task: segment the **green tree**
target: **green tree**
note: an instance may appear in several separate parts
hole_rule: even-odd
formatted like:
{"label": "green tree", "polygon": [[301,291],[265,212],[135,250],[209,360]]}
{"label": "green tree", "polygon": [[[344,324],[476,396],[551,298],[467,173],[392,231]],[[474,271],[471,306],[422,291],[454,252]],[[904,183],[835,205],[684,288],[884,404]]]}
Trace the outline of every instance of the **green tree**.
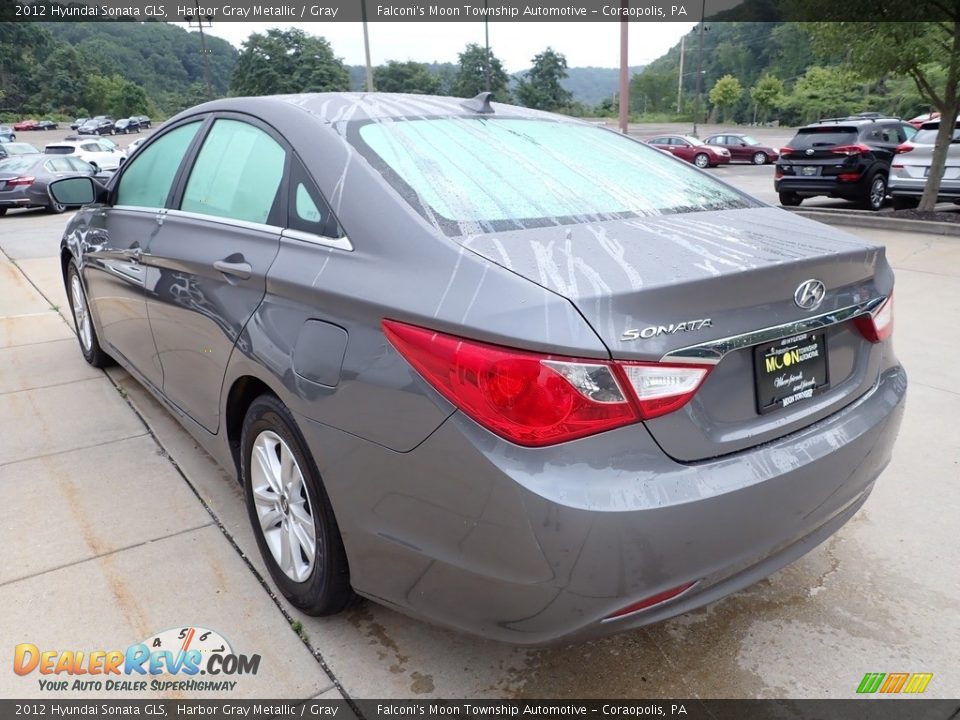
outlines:
{"label": "green tree", "polygon": [[254,33],[244,42],[234,70],[230,85],[231,93],[238,95],[263,95],[311,92],[340,91],[349,90],[349,75],[342,61],[335,56],[329,43],[325,38],[312,36],[299,29],[282,30],[273,28],[263,33]]}
{"label": "green tree", "polygon": [[84,90],[87,71],[82,62],[79,53],[70,45],[58,44],[55,49],[37,69],[34,76],[34,85],[39,89],[30,102],[42,113],[56,112],[66,114],[75,114],[84,105]]}
{"label": "green tree", "polygon": [[472,43],[467,45],[464,51],[458,55],[459,59],[459,66],[451,88],[451,94],[460,97],[473,97],[487,88],[487,76],[489,73],[489,87],[495,100],[502,102],[509,101],[510,97],[509,87],[510,79],[504,70],[501,61],[490,51],[489,55],[484,47]]}
{"label": "green tree", "polygon": [[857,74],[847,69],[812,66],[795,84],[792,92],[784,101],[783,106],[792,111],[803,124],[825,117],[834,117],[846,115],[856,112],[863,101],[862,80]]}
{"label": "green tree", "polygon": [[636,112],[670,112],[675,110],[677,87],[677,72],[648,68],[643,71],[632,76],[630,83],[630,110]]}
{"label": "green tree", "polygon": [[762,113],[762,117],[765,122],[768,118],[770,110],[777,108],[783,99],[785,91],[783,82],[774,75],[766,74],[759,78],[750,91],[750,96],[755,105],[754,117],[756,122],[758,108]]}
{"label": "green tree", "polygon": [[[885,73],[904,74],[912,79],[922,97],[945,118],[952,119],[960,115],[960,1],[916,0],[896,9],[898,13],[887,22],[854,23],[843,21],[813,23],[810,30],[817,53],[836,53],[841,47],[845,50],[845,64],[854,70],[875,76]],[[936,138],[929,176],[919,206],[923,210],[932,210],[936,204],[953,130],[953,122],[942,122]],[[837,12],[831,5],[817,11]],[[930,18],[941,18],[939,22],[920,22]]]}
{"label": "green tree", "polygon": [[378,91],[396,93],[439,94],[441,86],[441,78],[430,71],[428,65],[411,61],[405,62],[390,61],[386,65],[375,67],[374,72],[374,85]]}
{"label": "green tree", "polygon": [[727,116],[731,107],[739,100],[743,93],[743,88],[739,80],[734,76],[727,74],[720,78],[711,89],[709,93],[709,100],[715,106],[721,109],[725,117]]}
{"label": "green tree", "polygon": [[561,81],[567,77],[567,62],[565,56],[549,47],[534,57],[532,67],[519,82],[516,93],[521,104],[531,108],[553,111],[569,106],[572,100],[572,94],[561,85]]}

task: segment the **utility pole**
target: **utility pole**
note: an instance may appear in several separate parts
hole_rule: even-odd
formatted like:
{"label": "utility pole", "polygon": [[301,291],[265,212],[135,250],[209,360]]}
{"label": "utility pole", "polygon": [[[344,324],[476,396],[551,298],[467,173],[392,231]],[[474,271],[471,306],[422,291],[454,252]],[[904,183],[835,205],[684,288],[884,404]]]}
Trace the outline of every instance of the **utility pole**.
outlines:
{"label": "utility pole", "polygon": [[681,113],[682,101],[682,83],[684,72],[685,35],[681,37],[680,57],[677,94],[677,113]]}
{"label": "utility pole", "polygon": [[485,12],[484,16],[485,30],[485,58],[484,62],[485,84],[485,90],[490,93],[491,89],[490,47],[489,36],[489,19],[487,14],[488,4],[488,0],[484,0],[484,6]]}
{"label": "utility pole", "polygon": [[[620,40],[619,113],[619,129],[624,134],[628,133],[629,105],[629,79],[628,56],[628,20],[621,19]],[[627,11],[630,0],[621,0],[622,18],[627,18]]]}
{"label": "utility pole", "polygon": [[366,4],[366,0],[361,0],[361,9],[364,40],[366,71],[366,86],[368,92],[375,92],[373,76],[373,70],[371,62],[367,15]]}
{"label": "utility pole", "polygon": [[[204,31],[204,22],[207,28],[212,27],[212,22],[209,16],[201,16],[200,10],[199,0],[196,0],[196,13],[195,18],[196,25],[199,31],[201,44],[201,53],[204,63],[204,73],[207,90],[207,100],[213,100],[213,94],[209,62],[209,51],[206,46]],[[188,19],[188,27],[192,27],[194,19]]]}
{"label": "utility pole", "polygon": [[693,135],[697,138],[697,124],[701,110],[702,102],[702,69],[703,47],[705,24],[705,10],[706,0],[702,0],[702,4],[701,21],[699,31],[698,64],[697,71],[696,94],[696,107],[694,112]]}

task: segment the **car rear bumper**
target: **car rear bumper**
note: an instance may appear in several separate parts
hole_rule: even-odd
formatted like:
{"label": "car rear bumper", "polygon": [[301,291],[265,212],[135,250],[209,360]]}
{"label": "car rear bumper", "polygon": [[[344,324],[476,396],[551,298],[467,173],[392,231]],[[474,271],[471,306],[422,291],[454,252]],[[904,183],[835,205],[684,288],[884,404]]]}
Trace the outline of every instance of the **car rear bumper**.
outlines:
{"label": "car rear bumper", "polygon": [[[298,419],[324,480],[344,538],[355,590],[403,612],[481,636],[524,645],[537,645],[585,639],[656,622],[694,609],[754,583],[812,549],[842,526],[862,505],[889,459],[901,420],[907,383],[903,369],[897,364],[882,372],[877,385],[851,405],[806,429],[749,450],[698,463],[683,464],[667,459],[640,424],[549,448],[522,448],[500,440],[457,412],[412,452],[398,453],[303,418]],[[672,601],[612,621],[605,618],[630,604],[690,582],[698,584]]]}
{"label": "car rear bumper", "polygon": [[804,196],[819,196],[824,195],[847,199],[859,199],[865,197],[868,192],[869,188],[866,176],[856,181],[850,182],[842,182],[832,178],[815,177],[811,178],[803,178],[786,176],[780,179],[775,179],[775,192],[792,192]]}

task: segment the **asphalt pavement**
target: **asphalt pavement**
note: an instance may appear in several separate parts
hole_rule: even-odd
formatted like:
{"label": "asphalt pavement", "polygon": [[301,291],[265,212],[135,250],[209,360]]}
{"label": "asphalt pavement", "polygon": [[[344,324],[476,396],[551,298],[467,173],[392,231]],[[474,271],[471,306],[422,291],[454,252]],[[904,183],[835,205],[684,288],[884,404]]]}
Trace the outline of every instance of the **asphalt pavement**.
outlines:
{"label": "asphalt pavement", "polygon": [[[8,557],[0,567],[0,649],[31,642],[41,648],[118,649],[172,627],[212,628],[241,653],[262,655],[260,674],[237,678],[236,696],[305,697],[534,698],[852,697],[865,672],[933,672],[926,697],[960,696],[960,550],[956,542],[956,519],[960,513],[960,426],[954,420],[960,396],[960,337],[949,329],[960,312],[960,238],[852,229],[867,239],[885,244],[897,274],[895,343],[911,381],[905,419],[893,459],[863,510],[833,538],[784,570],[735,595],[668,622],[581,645],[534,650],[511,647],[432,627],[369,602],[330,619],[309,618],[277,599],[255,544],[238,485],[201,450],[168,413],[122,370],[96,371],[84,365],[71,330],[56,255],[65,217],[20,210],[0,219],[0,502],[10,509],[0,535]],[[74,696],[39,689],[37,675],[17,676],[8,667],[0,672],[0,697]],[[752,193],[770,179],[771,169],[737,165],[717,172]],[[178,697],[221,697],[215,693],[183,691]]]}

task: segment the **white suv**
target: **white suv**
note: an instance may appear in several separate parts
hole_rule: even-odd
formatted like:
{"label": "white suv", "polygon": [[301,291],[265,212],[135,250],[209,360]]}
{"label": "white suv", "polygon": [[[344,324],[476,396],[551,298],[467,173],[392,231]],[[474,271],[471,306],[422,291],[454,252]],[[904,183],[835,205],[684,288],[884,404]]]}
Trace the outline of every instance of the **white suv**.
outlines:
{"label": "white suv", "polygon": [[85,137],[75,140],[67,140],[49,144],[45,146],[44,153],[54,155],[71,155],[79,158],[89,163],[99,170],[116,170],[127,156],[126,152],[109,141],[91,137]]}

